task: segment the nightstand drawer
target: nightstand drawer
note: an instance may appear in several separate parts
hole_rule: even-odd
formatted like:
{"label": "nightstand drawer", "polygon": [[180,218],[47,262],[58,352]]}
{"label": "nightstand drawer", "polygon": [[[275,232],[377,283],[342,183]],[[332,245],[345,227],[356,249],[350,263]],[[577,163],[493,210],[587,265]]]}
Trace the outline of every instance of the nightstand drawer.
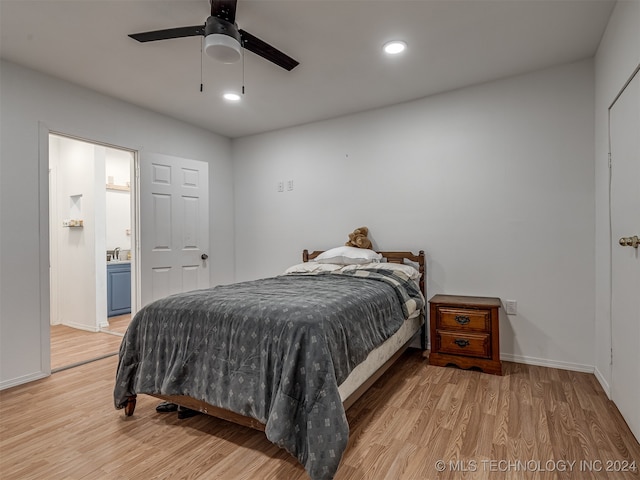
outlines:
{"label": "nightstand drawer", "polygon": [[442,353],[477,357],[482,358],[491,358],[491,343],[489,334],[459,334],[449,331],[439,331],[437,334],[437,339],[439,346],[438,351]]}
{"label": "nightstand drawer", "polygon": [[446,307],[438,307],[437,328],[448,329],[458,329],[470,331],[487,332],[491,331],[491,323],[490,311],[486,310],[477,310]]}

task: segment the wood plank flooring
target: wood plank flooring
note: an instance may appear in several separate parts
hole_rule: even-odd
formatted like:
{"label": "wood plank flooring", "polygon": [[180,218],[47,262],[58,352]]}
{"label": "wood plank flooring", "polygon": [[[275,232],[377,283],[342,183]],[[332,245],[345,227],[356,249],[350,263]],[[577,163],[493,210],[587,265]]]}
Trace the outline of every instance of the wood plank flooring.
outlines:
{"label": "wood plank flooring", "polygon": [[50,329],[51,343],[51,369],[55,370],[109,354],[117,353],[124,334],[132,316],[128,314],[109,318],[109,324],[108,331],[115,333],[91,332],[60,325],[52,325]]}
{"label": "wood plank flooring", "polygon": [[126,331],[131,320],[131,314],[124,314],[122,315],[114,316],[108,318],[108,326],[106,329],[107,331],[112,332],[123,335]]}
{"label": "wood plank flooring", "polygon": [[[347,412],[352,434],[335,480],[435,479],[639,480],[640,473],[618,471],[640,460],[640,447],[614,405],[607,398],[593,375],[505,362],[502,377],[429,365],[418,351],[410,350]],[[140,479],[308,480],[308,476],[294,458],[268,441],[263,433],[205,415],[178,421],[176,414],[156,414],[156,399],[140,394],[135,414],[127,419],[121,410],[114,410],[112,392],[118,357],[111,357],[54,374],[50,377],[0,392],[0,476],[3,480]]]}

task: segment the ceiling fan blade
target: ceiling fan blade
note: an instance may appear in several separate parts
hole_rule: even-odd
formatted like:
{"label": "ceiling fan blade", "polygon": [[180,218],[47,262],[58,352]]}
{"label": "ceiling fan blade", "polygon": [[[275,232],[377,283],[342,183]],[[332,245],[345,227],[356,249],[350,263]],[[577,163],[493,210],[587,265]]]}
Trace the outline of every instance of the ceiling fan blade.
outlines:
{"label": "ceiling fan blade", "polygon": [[235,23],[236,11],[237,0],[211,0],[211,16],[223,19],[233,24]]}
{"label": "ceiling fan blade", "polygon": [[242,42],[242,46],[246,49],[287,70],[290,71],[297,66],[299,62],[258,38],[251,34],[241,29],[239,31],[241,35]]}
{"label": "ceiling fan blade", "polygon": [[145,32],[128,35],[132,38],[140,42],[145,42],[193,36],[204,35],[205,31],[204,25],[181,27],[169,29]]}

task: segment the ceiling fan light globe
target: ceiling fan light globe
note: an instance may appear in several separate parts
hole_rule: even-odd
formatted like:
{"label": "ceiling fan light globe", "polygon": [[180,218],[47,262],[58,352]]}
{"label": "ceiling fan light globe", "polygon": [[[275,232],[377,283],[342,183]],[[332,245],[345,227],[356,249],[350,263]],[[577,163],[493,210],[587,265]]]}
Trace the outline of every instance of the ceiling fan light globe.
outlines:
{"label": "ceiling fan light globe", "polygon": [[227,35],[214,33],[206,36],[205,39],[205,51],[208,56],[216,60],[227,64],[234,63],[240,60],[242,56],[242,48],[239,42],[234,38]]}

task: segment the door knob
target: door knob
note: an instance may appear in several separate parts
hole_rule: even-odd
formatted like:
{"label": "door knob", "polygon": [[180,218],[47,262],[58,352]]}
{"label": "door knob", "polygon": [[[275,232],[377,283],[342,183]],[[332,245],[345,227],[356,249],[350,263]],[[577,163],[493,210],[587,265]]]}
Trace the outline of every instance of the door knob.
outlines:
{"label": "door knob", "polygon": [[637,249],[640,244],[640,238],[636,235],[635,235],[631,237],[624,237],[620,238],[619,243],[622,246],[630,246]]}
{"label": "door knob", "polygon": [[204,252],[201,256],[202,261],[203,260],[207,260],[208,259],[208,255],[205,253]]}

